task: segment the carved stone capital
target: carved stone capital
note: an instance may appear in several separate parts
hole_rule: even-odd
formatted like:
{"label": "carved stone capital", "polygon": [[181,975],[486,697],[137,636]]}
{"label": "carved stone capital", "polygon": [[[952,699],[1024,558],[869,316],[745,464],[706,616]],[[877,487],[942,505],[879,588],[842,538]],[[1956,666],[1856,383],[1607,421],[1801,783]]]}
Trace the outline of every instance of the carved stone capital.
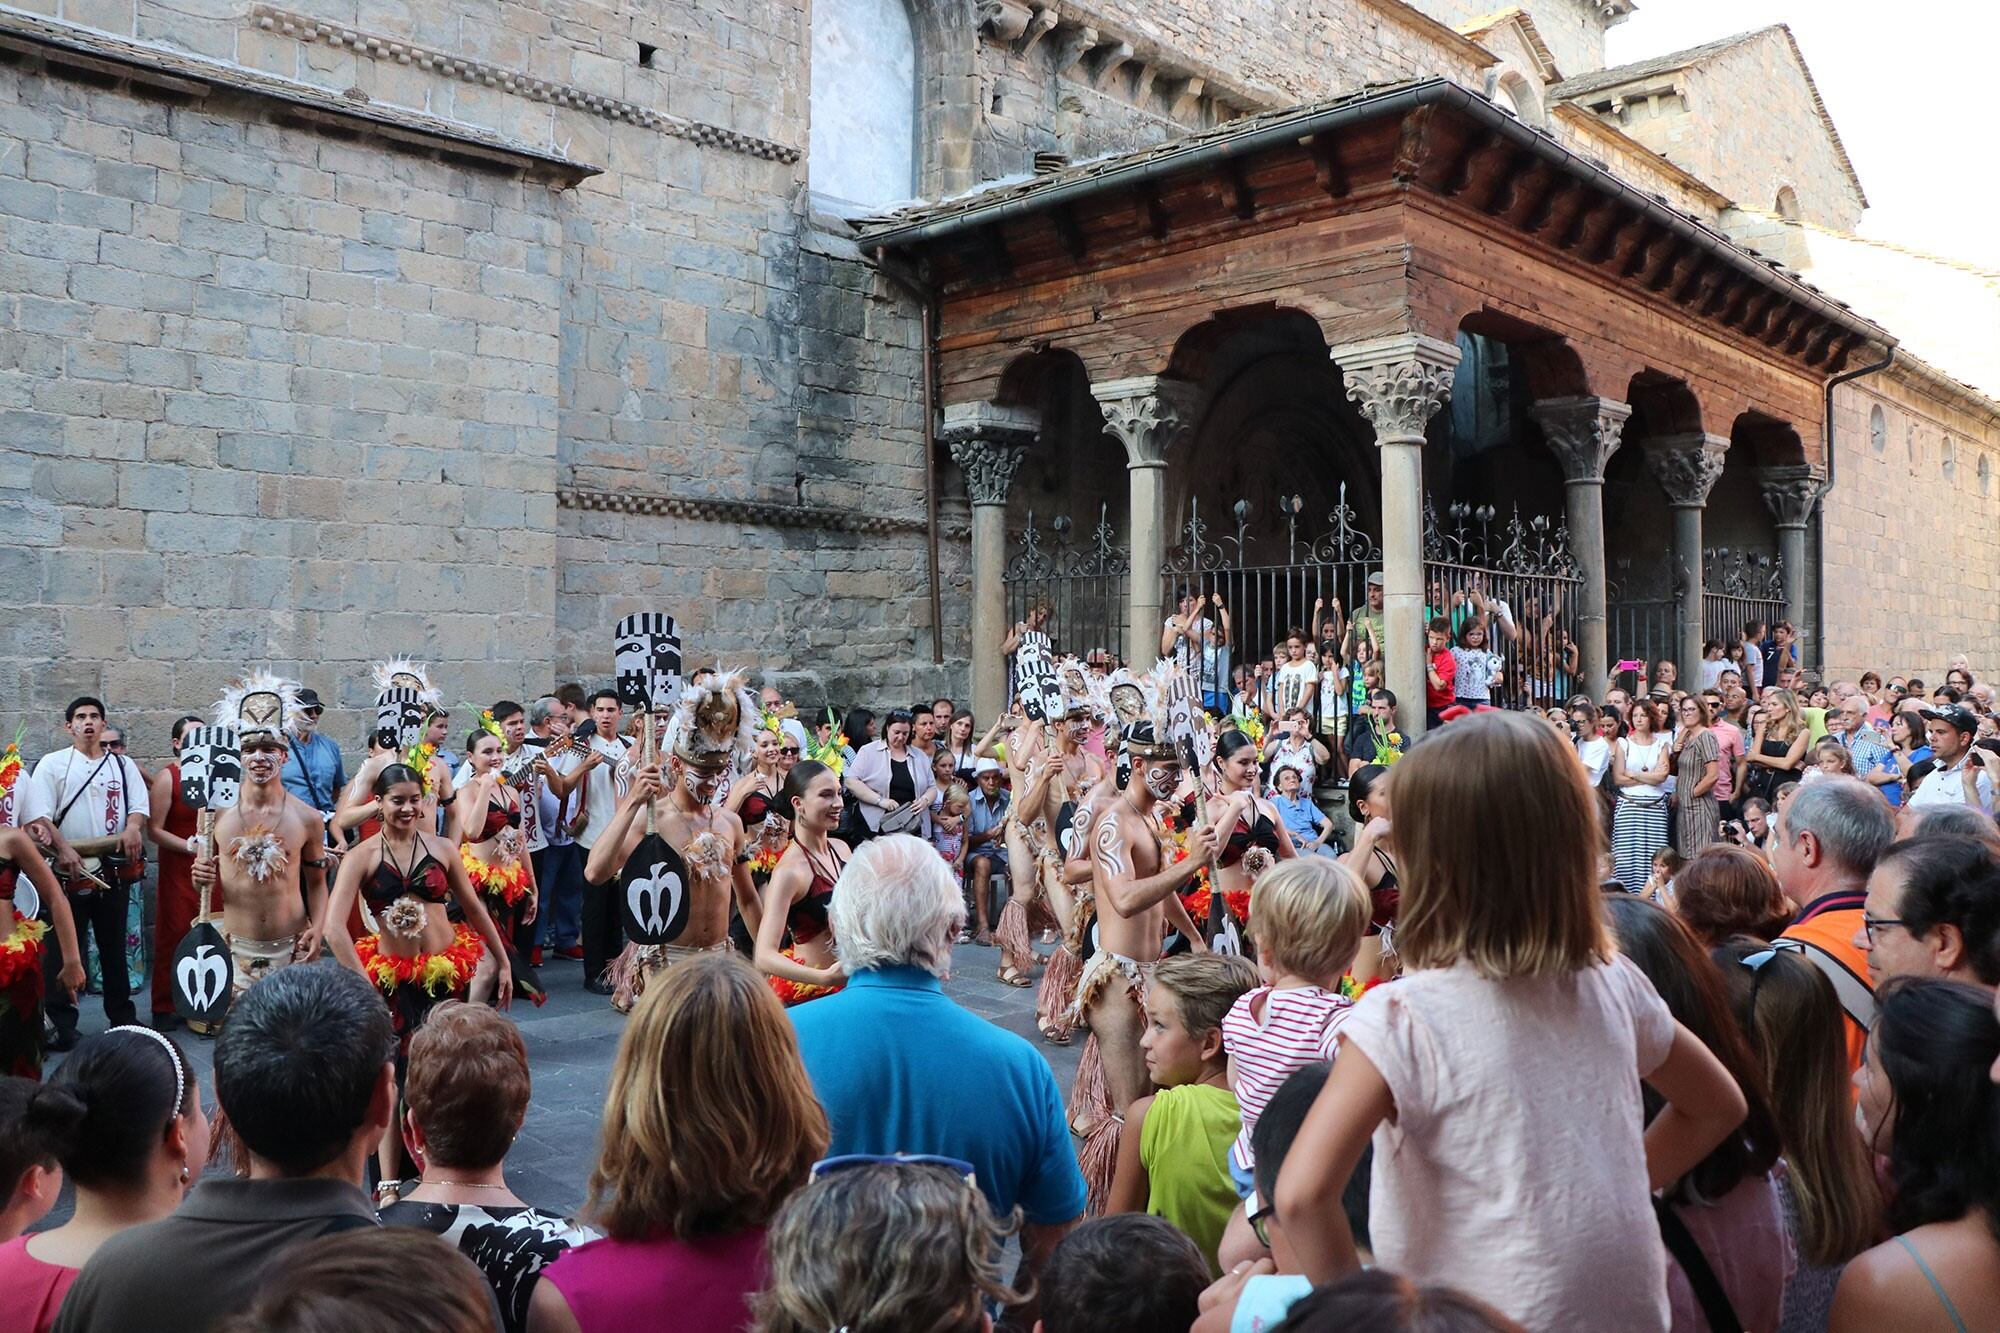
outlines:
{"label": "carved stone capital", "polygon": [[978,0],[976,13],[979,27],[984,34],[1003,43],[1010,43],[1021,37],[1029,25],[1033,12],[1025,0]]}
{"label": "carved stone capital", "polygon": [[1004,506],[1016,472],[1037,435],[1037,419],[1031,411],[984,402],[947,405],[939,437],[964,476],[969,499],[974,506]]}
{"label": "carved stone capital", "polygon": [[1416,334],[1405,334],[1332,348],[1331,356],[1343,373],[1346,393],[1375,430],[1378,444],[1421,441],[1429,421],[1448,398],[1460,354],[1456,345]]}
{"label": "carved stone capital", "polygon": [[1117,438],[1126,450],[1129,467],[1163,467],[1168,450],[1192,427],[1196,392],[1194,384],[1161,376],[1142,376],[1091,385],[1092,392],[1102,411],[1107,432]]}
{"label": "carved stone capital", "polygon": [[1575,396],[1536,401],[1530,408],[1531,417],[1543,428],[1546,442],[1561,464],[1566,481],[1602,481],[1608,461],[1620,445],[1623,429],[1632,412],[1630,404],[1595,396]]}
{"label": "carved stone capital", "polygon": [[1647,439],[1644,443],[1646,460],[1672,507],[1703,508],[1712,487],[1723,471],[1729,443],[1728,438],[1696,432]]}
{"label": "carved stone capital", "polygon": [[1764,500],[1777,528],[1805,528],[1828,485],[1821,469],[1805,464],[1759,468],[1754,473]]}

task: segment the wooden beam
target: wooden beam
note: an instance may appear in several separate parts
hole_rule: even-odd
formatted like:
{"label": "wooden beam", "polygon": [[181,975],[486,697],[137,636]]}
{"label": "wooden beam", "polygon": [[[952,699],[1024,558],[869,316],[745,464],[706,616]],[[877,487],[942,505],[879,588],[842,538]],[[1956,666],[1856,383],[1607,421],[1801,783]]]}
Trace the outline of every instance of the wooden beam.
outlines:
{"label": "wooden beam", "polygon": [[1502,217],[1511,216],[1526,193],[1524,184],[1547,181],[1550,169],[1543,159],[1526,149],[1516,149],[1481,205],[1482,211],[1491,216]]}
{"label": "wooden beam", "polygon": [[1330,132],[1313,136],[1309,147],[1316,184],[1332,198],[1345,198],[1352,190],[1351,180],[1341,159],[1338,137]]}
{"label": "wooden beam", "polygon": [[1780,305],[1779,294],[1773,289],[1760,287],[1751,297],[1737,317],[1736,324],[1745,335],[1755,338],[1762,334],[1773,312]]}
{"label": "wooden beam", "polygon": [[1592,194],[1580,203],[1573,213],[1563,235],[1558,243],[1560,248],[1566,251],[1573,250],[1583,241],[1593,221],[1609,204],[1603,196]]}
{"label": "wooden beam", "polygon": [[1006,240],[1003,227],[997,223],[981,228],[982,245],[995,272],[1003,277],[1012,278],[1015,268]]}
{"label": "wooden beam", "polygon": [[1436,116],[1435,104],[1425,104],[1404,115],[1400,125],[1398,143],[1391,169],[1391,179],[1397,183],[1406,184],[1415,180],[1427,162],[1431,151],[1432,126]]}
{"label": "wooden beam", "polygon": [[1164,240],[1170,232],[1170,221],[1161,192],[1157,186],[1149,184],[1140,189],[1139,196],[1148,231],[1154,240]]}
{"label": "wooden beam", "polygon": [[1051,210],[1051,221],[1065,249],[1073,260],[1082,260],[1087,252],[1088,244],[1073,204],[1062,204]]}
{"label": "wooden beam", "polygon": [[1481,134],[1469,137],[1447,176],[1442,193],[1447,197],[1455,197],[1464,192],[1473,182],[1477,173],[1477,162],[1501,141],[1497,132],[1489,128]]}
{"label": "wooden beam", "polygon": [[1531,235],[1537,235],[1549,225],[1553,218],[1555,210],[1567,199],[1582,188],[1581,182],[1574,176],[1564,175],[1551,181],[1522,222],[1522,227]]}
{"label": "wooden beam", "polygon": [[1255,193],[1249,184],[1246,170],[1240,158],[1232,158],[1218,168],[1210,187],[1217,197],[1238,219],[1247,221],[1255,216]]}
{"label": "wooden beam", "polygon": [[1643,233],[1646,224],[1643,216],[1620,206],[1613,206],[1611,223],[1605,228],[1597,243],[1586,252],[1586,260],[1593,264],[1603,264],[1617,255],[1622,243],[1629,244],[1634,233]]}
{"label": "wooden beam", "polygon": [[1625,255],[1619,270],[1620,276],[1628,280],[1637,280],[1648,270],[1662,244],[1670,239],[1670,235],[1655,223],[1649,222],[1642,231],[1637,241]]}

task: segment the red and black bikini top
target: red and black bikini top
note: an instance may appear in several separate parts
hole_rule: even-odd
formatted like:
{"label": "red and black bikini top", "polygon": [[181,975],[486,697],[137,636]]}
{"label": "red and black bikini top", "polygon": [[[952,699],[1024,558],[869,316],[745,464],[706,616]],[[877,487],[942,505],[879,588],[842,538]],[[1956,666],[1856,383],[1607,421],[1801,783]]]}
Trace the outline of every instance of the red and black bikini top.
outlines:
{"label": "red and black bikini top", "polygon": [[401,896],[411,896],[428,903],[445,904],[450,898],[450,882],[445,869],[427,849],[423,850],[407,874],[394,864],[386,844],[372,878],[364,884],[364,894],[371,908],[378,909],[389,905]]}
{"label": "red and black bikini top", "polygon": [[828,911],[836,882],[845,863],[829,848],[832,866],[830,875],[808,854],[806,858],[813,874],[805,895],[789,909],[786,920],[796,943],[809,942],[828,932]]}
{"label": "red and black bikini top", "polygon": [[1258,809],[1252,823],[1246,825],[1241,816],[1234,824],[1217,859],[1219,866],[1228,867],[1238,864],[1252,846],[1262,847],[1276,855],[1278,847],[1276,825]]}
{"label": "red and black bikini top", "polygon": [[760,824],[776,809],[774,799],[759,788],[754,790],[744,799],[739,812],[740,818],[746,830]]}
{"label": "red and black bikini top", "polygon": [[519,828],[521,821],[520,809],[508,809],[503,806],[490,803],[486,808],[484,821],[481,831],[473,841],[482,842],[489,840],[497,835],[501,829],[510,827]]}

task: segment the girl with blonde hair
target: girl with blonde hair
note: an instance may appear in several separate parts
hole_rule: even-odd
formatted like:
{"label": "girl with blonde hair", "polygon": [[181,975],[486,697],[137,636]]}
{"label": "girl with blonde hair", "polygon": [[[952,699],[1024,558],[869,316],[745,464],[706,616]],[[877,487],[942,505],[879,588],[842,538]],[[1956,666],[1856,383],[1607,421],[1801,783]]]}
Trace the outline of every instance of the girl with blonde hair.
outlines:
{"label": "girl with blonde hair", "polygon": [[544,1270],[530,1303],[529,1333],[582,1333],[638,1329],[716,1333],[750,1326],[749,1296],[766,1284],[765,1233],[783,1201],[800,1186],[829,1141],[829,1126],[801,1063],[796,1037],[780,1003],[760,976],[737,957],[728,953],[698,956],[658,973],[639,999],[618,1047],[584,1216],[608,1238],[573,1249]]}
{"label": "girl with blonde hair", "polygon": [[[1671,1014],[1639,969],[1613,949],[1599,900],[1598,847],[1594,801],[1571,751],[1542,720],[1491,712],[1460,720],[1413,749],[1396,772],[1396,810],[1403,871],[1398,946],[1405,975],[1364,995],[1340,1031],[1340,1054],[1280,1173],[1275,1209],[1306,1276],[1319,1285],[1357,1270],[1358,1258],[1340,1198],[1372,1135],[1371,1232],[1375,1262],[1418,1283],[1445,1283],[1491,1303],[1530,1328],[1668,1329],[1666,1265],[1650,1193],[1689,1172],[1744,1119],[1745,1100],[1727,1071]],[[1642,1115],[1642,1080],[1664,1103],[1649,1126]]]}
{"label": "girl with blonde hair", "polygon": [[1747,794],[1776,803],[1779,789],[1800,780],[1805,754],[1810,742],[1810,730],[1795,694],[1786,688],[1769,691],[1765,698],[1745,756]]}

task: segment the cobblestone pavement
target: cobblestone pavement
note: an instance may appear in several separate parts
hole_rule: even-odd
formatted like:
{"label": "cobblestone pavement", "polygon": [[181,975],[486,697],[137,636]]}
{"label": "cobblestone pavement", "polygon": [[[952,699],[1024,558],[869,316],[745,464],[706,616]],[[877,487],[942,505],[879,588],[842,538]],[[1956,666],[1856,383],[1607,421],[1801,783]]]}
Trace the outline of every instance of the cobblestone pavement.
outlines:
{"label": "cobblestone pavement", "polygon": [[[531,1106],[521,1134],[508,1159],[508,1177],[518,1195],[542,1207],[567,1212],[581,1206],[596,1146],[596,1135],[623,1020],[611,1010],[607,1000],[583,992],[580,963],[556,960],[541,970],[550,998],[540,1009],[524,1003],[512,1009],[529,1051],[533,1086]],[[965,944],[954,951],[954,974],[946,984],[947,993],[967,1008],[1030,1040],[1049,1058],[1066,1096],[1076,1066],[1082,1039],[1064,1049],[1039,1041],[1034,1026],[1034,989],[1010,987],[997,981],[998,950]],[[215,1101],[210,1071],[212,1044],[182,1030],[174,1034],[198,1069],[205,1103],[212,1109]],[[80,1029],[87,1035],[105,1027],[100,1002],[86,996]],[[68,1214],[68,1189],[61,1207],[49,1220],[50,1225]],[[51,1058],[51,1072],[62,1057]]]}

